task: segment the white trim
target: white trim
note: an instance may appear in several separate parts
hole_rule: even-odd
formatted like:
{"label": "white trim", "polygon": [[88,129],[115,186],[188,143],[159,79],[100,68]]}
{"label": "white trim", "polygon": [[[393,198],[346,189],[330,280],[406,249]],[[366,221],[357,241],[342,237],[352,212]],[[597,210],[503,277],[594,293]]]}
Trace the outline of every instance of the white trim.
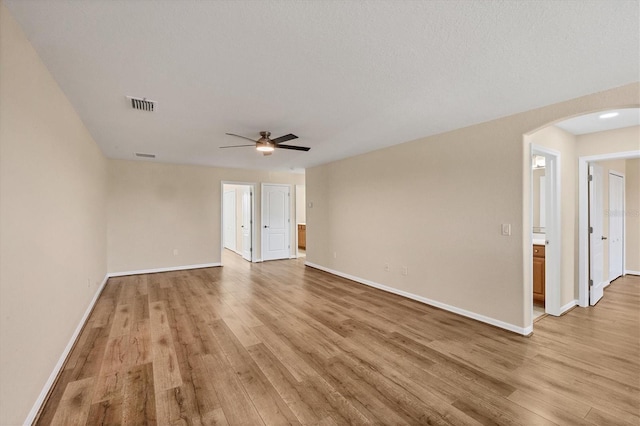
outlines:
{"label": "white trim", "polygon": [[147,274],[154,273],[175,271],[195,269],[204,268],[215,267],[219,267],[223,265],[219,262],[214,263],[198,264],[191,265],[177,266],[160,268],[156,268],[140,270],[126,271],[118,272],[114,272],[108,273],[108,277],[116,277],[132,275]]}
{"label": "white trim", "polygon": [[604,281],[603,284],[603,289],[607,287],[611,284],[611,280],[607,280],[609,281]]}
{"label": "white trim", "polygon": [[640,271],[628,270],[629,269],[625,270],[625,275],[635,275],[640,276]]}
{"label": "white trim", "polygon": [[560,307],[560,315],[564,314],[567,311],[577,305],[578,305],[578,301],[576,298],[568,303]]}
{"label": "white trim", "polygon": [[304,265],[335,275],[378,289],[414,300],[451,312],[482,322],[526,336],[532,333],[534,327],[530,326],[524,328],[473,312],[407,292],[362,278],[347,274],[306,261]]}
{"label": "white trim", "polygon": [[579,213],[578,232],[579,236],[578,259],[578,275],[579,305],[585,307],[589,305],[588,300],[589,293],[588,288],[589,273],[588,244],[588,180],[588,162],[616,159],[625,159],[636,158],[640,156],[640,150],[630,151],[597,155],[589,156],[583,156],[578,158],[578,191]]}
{"label": "white trim", "polygon": [[106,274],[80,321],[69,341],[42,390],[32,407],[28,415],[23,424],[26,425],[31,425],[35,420],[38,413],[45,401],[52,387],[55,383],[70,353],[97,301],[109,278],[109,274]]}

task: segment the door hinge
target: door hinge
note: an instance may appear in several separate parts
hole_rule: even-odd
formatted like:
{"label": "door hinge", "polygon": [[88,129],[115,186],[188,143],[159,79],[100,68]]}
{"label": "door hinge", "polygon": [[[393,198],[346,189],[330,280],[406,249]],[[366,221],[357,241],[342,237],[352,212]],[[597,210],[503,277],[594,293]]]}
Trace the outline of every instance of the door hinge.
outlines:
{"label": "door hinge", "polygon": [[589,280],[589,286],[593,286],[593,280]]}
{"label": "door hinge", "polygon": [[593,227],[589,227],[589,233],[593,233]]}
{"label": "door hinge", "polygon": [[252,247],[250,247],[250,252],[252,252]]}
{"label": "door hinge", "polygon": [[589,182],[593,181],[593,175],[589,175],[588,177],[588,181],[591,181]]}

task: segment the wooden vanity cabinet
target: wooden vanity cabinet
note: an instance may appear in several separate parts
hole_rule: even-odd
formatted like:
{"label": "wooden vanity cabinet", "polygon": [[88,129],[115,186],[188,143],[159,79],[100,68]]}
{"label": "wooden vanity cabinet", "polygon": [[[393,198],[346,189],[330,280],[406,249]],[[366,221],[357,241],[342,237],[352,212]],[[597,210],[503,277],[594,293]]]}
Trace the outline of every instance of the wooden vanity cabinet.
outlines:
{"label": "wooden vanity cabinet", "polygon": [[298,247],[302,249],[306,249],[306,225],[304,224],[298,224]]}
{"label": "wooden vanity cabinet", "polygon": [[533,245],[533,301],[539,303],[544,304],[545,298],[545,245]]}

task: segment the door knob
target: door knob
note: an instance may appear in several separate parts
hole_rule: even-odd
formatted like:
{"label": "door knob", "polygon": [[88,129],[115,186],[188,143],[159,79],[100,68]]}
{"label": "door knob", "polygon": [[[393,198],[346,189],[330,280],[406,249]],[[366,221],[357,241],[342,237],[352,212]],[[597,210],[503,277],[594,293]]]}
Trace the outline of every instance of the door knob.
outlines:
{"label": "door knob", "polygon": [[603,236],[600,238],[603,240],[607,240],[607,237]]}
{"label": "door knob", "polygon": [[268,225],[264,225],[264,228],[268,228],[269,226]]}

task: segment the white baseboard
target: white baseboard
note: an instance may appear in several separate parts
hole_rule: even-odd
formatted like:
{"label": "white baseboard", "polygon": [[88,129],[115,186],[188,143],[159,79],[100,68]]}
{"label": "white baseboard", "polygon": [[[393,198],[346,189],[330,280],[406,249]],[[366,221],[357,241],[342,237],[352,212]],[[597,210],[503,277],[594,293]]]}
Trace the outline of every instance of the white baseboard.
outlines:
{"label": "white baseboard", "polygon": [[603,282],[603,286],[602,284],[603,289],[610,285],[611,283],[610,279],[609,281],[607,281]]}
{"label": "white baseboard", "polygon": [[629,270],[625,270],[625,275],[633,275],[640,276],[640,271]]}
{"label": "white baseboard", "polygon": [[574,300],[573,300],[561,307],[560,306],[560,311],[559,315],[561,315],[573,307],[578,305],[578,300],[576,299]]}
{"label": "white baseboard", "polygon": [[81,332],[92,310],[109,278],[108,273],[102,281],[79,323],[71,337],[71,338],[48,379],[23,424],[26,425],[31,425],[34,421],[49,392],[54,384],[63,367],[65,362]]}
{"label": "white baseboard", "polygon": [[479,321],[523,335],[528,335],[532,333],[533,329],[532,325],[524,328],[473,312],[430,299],[365,279],[347,274],[306,261],[305,265],[372,287],[391,293],[396,294],[414,300],[451,312]]}
{"label": "white baseboard", "polygon": [[157,268],[141,270],[126,271],[120,272],[113,272],[107,273],[108,277],[116,277],[132,275],[145,274],[176,271],[194,269],[214,267],[218,267],[223,265],[220,263],[209,263],[205,264],[199,264],[179,266],[161,268]]}

